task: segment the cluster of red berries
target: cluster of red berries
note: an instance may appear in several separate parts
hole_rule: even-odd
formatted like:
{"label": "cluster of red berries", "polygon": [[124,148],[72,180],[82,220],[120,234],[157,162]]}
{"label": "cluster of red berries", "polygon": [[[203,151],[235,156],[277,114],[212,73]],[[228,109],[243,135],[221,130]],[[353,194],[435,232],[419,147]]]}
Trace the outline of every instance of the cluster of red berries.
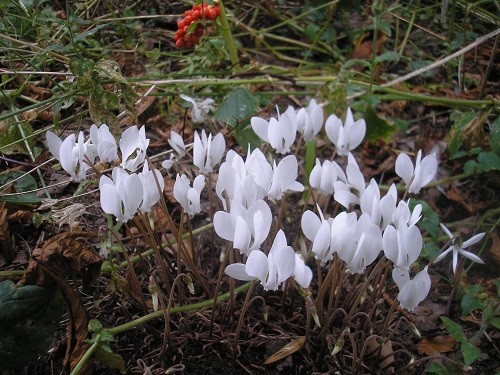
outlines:
{"label": "cluster of red berries", "polygon": [[204,35],[207,22],[212,22],[220,15],[220,8],[217,6],[213,6],[203,3],[192,6],[193,8],[184,12],[184,18],[177,20],[178,29],[174,36],[175,45],[179,48],[184,47],[188,48],[196,44],[200,37]]}

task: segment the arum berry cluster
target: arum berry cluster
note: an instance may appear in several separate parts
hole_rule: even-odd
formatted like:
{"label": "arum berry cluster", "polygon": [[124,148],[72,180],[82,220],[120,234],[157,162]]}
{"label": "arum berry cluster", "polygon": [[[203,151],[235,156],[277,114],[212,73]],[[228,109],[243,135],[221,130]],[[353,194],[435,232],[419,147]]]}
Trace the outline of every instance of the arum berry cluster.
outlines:
{"label": "arum berry cluster", "polygon": [[213,6],[203,3],[194,5],[191,9],[184,12],[184,17],[178,20],[177,23],[178,29],[174,35],[174,39],[175,43],[178,48],[184,47],[188,48],[197,44],[199,40],[205,33],[206,28],[209,24],[214,22],[220,13],[220,8],[217,6]]}

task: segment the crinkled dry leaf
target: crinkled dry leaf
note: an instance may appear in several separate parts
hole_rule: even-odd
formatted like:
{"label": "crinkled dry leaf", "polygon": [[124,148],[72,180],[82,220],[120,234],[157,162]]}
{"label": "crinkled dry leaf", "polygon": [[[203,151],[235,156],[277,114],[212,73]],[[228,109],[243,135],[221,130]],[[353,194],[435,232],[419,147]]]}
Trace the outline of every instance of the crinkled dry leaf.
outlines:
{"label": "crinkled dry leaf", "polygon": [[[98,277],[102,260],[99,255],[87,241],[87,239],[96,236],[92,233],[82,232],[63,232],[44,242],[42,246],[35,249],[29,262],[25,276],[20,281],[19,285],[36,285],[51,289],[57,286],[62,292],[68,307],[67,346],[64,364],[68,369],[73,369],[87,350],[89,345],[85,341],[87,337],[89,319],[84,305],[79,296],[65,278],[67,273],[81,272],[84,290]],[[92,361],[87,361],[85,366],[81,369],[80,374],[92,374]]]}
{"label": "crinkled dry leaf", "polygon": [[429,356],[434,355],[437,353],[441,353],[452,352],[454,349],[455,339],[450,336],[437,336],[430,339],[424,338],[417,344],[417,349],[420,354],[425,354]]}
{"label": "crinkled dry leaf", "polygon": [[95,234],[86,232],[64,232],[45,241],[42,246],[34,250],[25,275],[19,285],[36,285],[49,288],[55,284],[50,275],[46,271],[47,268],[51,273],[61,277],[70,272],[80,272],[82,275],[83,285],[85,290],[96,279],[100,272],[100,268],[102,261],[101,257],[87,241],[87,239],[95,237]]}

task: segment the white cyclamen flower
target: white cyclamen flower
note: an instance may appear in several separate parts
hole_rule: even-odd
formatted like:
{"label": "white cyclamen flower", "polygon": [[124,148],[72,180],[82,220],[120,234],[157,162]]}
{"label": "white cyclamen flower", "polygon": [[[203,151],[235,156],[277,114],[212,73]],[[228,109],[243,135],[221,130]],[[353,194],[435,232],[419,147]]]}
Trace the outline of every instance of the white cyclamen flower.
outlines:
{"label": "white cyclamen flower", "polygon": [[260,250],[255,250],[250,253],[245,264],[239,263],[232,264],[226,267],[225,272],[229,276],[239,280],[250,280],[259,279],[265,290],[277,290],[279,286],[291,276],[293,275],[295,268],[295,254],[292,248],[288,245],[283,231],[281,229],[277,234],[272,246],[267,256]]}
{"label": "white cyclamen flower", "polygon": [[91,148],[88,148],[88,142],[84,142],[84,137],[83,132],[80,132],[78,136],[78,140],[76,140],[76,136],[72,134],[63,141],[56,135],[49,131],[46,133],[47,145],[49,150],[56,159],[60,162],[61,166],[66,172],[70,174],[71,178],[76,181],[83,181],[86,177],[86,171],[92,167],[87,163],[89,162],[93,164],[95,154]]}
{"label": "white cyclamen flower", "polygon": [[273,179],[267,195],[270,199],[277,200],[281,199],[282,195],[288,190],[299,192],[303,192],[304,186],[296,180],[298,175],[298,164],[296,156],[292,155],[289,155],[284,158],[276,165],[275,160],[273,166]]}
{"label": "white cyclamen flower", "polygon": [[325,124],[325,129],[328,137],[332,143],[336,146],[338,155],[347,156],[349,152],[357,147],[362,141],[366,133],[366,127],[365,120],[361,119],[354,122],[353,116],[350,108],[348,108],[344,126],[340,119],[334,115],[329,116]]}
{"label": "white cyclamen flower", "polygon": [[271,210],[267,203],[262,200],[258,200],[247,209],[237,201],[231,202],[231,212],[219,211],[214,214],[214,228],[216,232],[220,237],[229,241],[233,241],[233,247],[239,250],[241,254],[249,255],[253,250],[257,250],[266,239],[269,233],[272,221],[272,215]]}
{"label": "white cyclamen flower", "polygon": [[119,144],[122,156],[122,162],[121,164],[122,168],[126,169],[132,172],[136,170],[145,159],[146,155],[146,151],[149,144],[149,139],[146,138],[145,129],[144,125],[140,129],[136,126],[131,126],[123,132]]}
{"label": "white cyclamen flower", "polygon": [[106,124],[102,124],[99,128],[94,124],[90,128],[90,140],[92,144],[95,148],[96,153],[99,158],[101,162],[111,163],[118,159],[118,149],[116,140],[109,130],[109,128]]}
{"label": "white cyclamen flower", "polygon": [[159,201],[164,188],[164,180],[161,174],[157,169],[149,170],[149,167],[147,161],[144,164],[142,172],[138,174],[143,186],[143,197],[142,202],[139,208],[140,212],[150,212],[153,206]]}
{"label": "white cyclamen flower", "polygon": [[225,141],[223,135],[220,133],[212,138],[212,133],[207,137],[206,131],[202,130],[201,133],[201,138],[198,133],[194,132],[193,160],[193,164],[198,167],[201,173],[208,173],[213,171],[213,167],[221,161],[225,150]]}
{"label": "white cyclamen flower", "polygon": [[187,176],[177,174],[176,180],[174,184],[173,193],[175,198],[181,205],[185,212],[191,217],[197,214],[201,211],[201,207],[200,196],[202,191],[205,186],[205,178],[202,174],[196,177],[193,182],[193,187],[190,186],[190,182]]}
{"label": "white cyclamen flower", "polygon": [[231,201],[235,200],[247,207],[251,205],[256,201],[264,198],[267,194],[272,181],[273,173],[272,168],[260,150],[256,149],[248,155],[246,161],[233,150],[228,151],[225,162],[220,166],[216,188],[216,193],[221,200],[226,211],[228,210],[227,204]]}
{"label": "white cyclamen flower", "polygon": [[173,166],[175,161],[181,158],[186,155],[186,151],[185,146],[183,139],[179,134],[174,131],[171,131],[170,139],[168,141],[169,145],[172,147],[173,151],[170,155],[169,159],[164,160],[161,165],[164,168],[168,170]]}
{"label": "white cyclamen flower", "polygon": [[423,242],[421,233],[418,227],[414,225],[408,226],[404,223],[400,223],[397,227],[397,230],[394,226],[390,225],[386,227],[383,236],[383,248],[385,256],[393,262],[395,268],[408,270],[411,265],[416,261],[421,251]]}
{"label": "white cyclamen flower", "polygon": [[452,246],[451,246],[436,258],[433,263],[441,261],[448,253],[453,252],[453,271],[455,274],[458,261],[458,255],[459,253],[463,256],[473,261],[474,262],[483,264],[484,262],[476,255],[470,252],[465,250],[467,248],[477,243],[484,237],[485,233],[481,233],[477,234],[464,242],[462,240],[459,236],[453,236],[449,229],[442,224],[440,224],[441,228],[445,232],[452,242]]}
{"label": "white cyclamen flower", "polygon": [[174,131],[171,131],[170,135],[170,139],[168,141],[169,145],[171,146],[175,153],[176,157],[180,159],[181,158],[186,155],[186,148],[183,139],[179,134]]}
{"label": "white cyclamen flower", "polygon": [[333,258],[333,251],[330,250],[331,238],[331,221],[324,219],[323,214],[318,206],[319,217],[310,210],[305,211],[302,216],[301,223],[302,230],[307,239],[313,242],[312,249],[315,255],[315,258],[325,263]]}
{"label": "white cyclamen flower", "polygon": [[366,267],[370,265],[375,260],[382,249],[382,234],[379,226],[373,224],[368,214],[362,214],[355,226],[354,234],[350,235],[352,230],[343,229],[341,233],[339,229],[345,228],[346,222],[342,222],[342,226],[337,227],[335,220],[332,223],[332,240],[331,249],[335,250],[340,258],[346,263],[348,268],[351,273],[363,273]]}
{"label": "white cyclamen flower", "polygon": [[343,181],[347,180],[345,174],[337,163],[334,161],[325,160],[322,165],[318,158],[316,159],[316,163],[314,168],[313,168],[309,177],[309,182],[311,187],[316,189],[322,194],[326,195],[330,195],[334,193],[334,184],[340,177]]}
{"label": "white cyclamen flower", "polygon": [[[346,180],[341,179],[334,183],[334,200],[336,201],[346,208],[348,208],[352,205],[359,203],[359,198],[365,190],[365,179],[354,157],[351,153],[348,153],[348,164],[346,168]],[[340,174],[338,178],[343,178]]]}
{"label": "white cyclamen flower", "polygon": [[405,201],[400,201],[395,209],[392,214],[392,223],[397,227],[402,224],[409,226],[415,225],[421,219],[422,205],[420,204],[416,204],[412,212],[408,206],[409,200],[407,204]]}
{"label": "white cyclamen flower", "polygon": [[278,119],[272,117],[268,122],[259,117],[251,117],[251,125],[254,132],[264,141],[270,144],[272,148],[282,155],[290,152],[290,147],[295,141],[297,129],[297,115],[293,107],[289,106],[287,110],[282,114],[278,116]]}
{"label": "white cyclamen flower", "polygon": [[195,99],[183,94],[180,94],[180,97],[184,100],[192,104],[192,108],[191,117],[193,123],[202,123],[205,119],[209,112],[214,110],[214,100],[210,98],[203,100],[195,100]]}
{"label": "white cyclamen flower", "polygon": [[422,151],[419,150],[416,157],[415,168],[409,156],[403,152],[398,156],[395,165],[395,171],[398,176],[402,178],[409,193],[413,193],[418,194],[421,188],[422,188],[429,184],[433,179],[437,171],[437,160],[434,154],[427,155],[422,160]]}
{"label": "white cyclamen flower", "polygon": [[322,106],[321,108],[313,98],[311,100],[307,108],[301,108],[297,113],[297,129],[303,136],[306,142],[313,140],[320,131],[323,125],[324,118]]}
{"label": "white cyclamen flower", "polygon": [[401,288],[397,298],[400,302],[401,307],[410,311],[413,311],[418,304],[424,300],[430,291],[431,283],[430,277],[427,270],[429,266],[426,266],[423,270],[418,273],[412,280],[408,280]]}
{"label": "white cyclamen flower", "polygon": [[143,185],[138,175],[134,173],[129,175],[126,171],[119,167],[115,167],[112,172],[112,179],[104,175],[100,179],[99,185],[100,191],[100,198],[101,206],[104,212],[114,215],[118,221],[125,222],[131,219],[137,211],[143,199]]}

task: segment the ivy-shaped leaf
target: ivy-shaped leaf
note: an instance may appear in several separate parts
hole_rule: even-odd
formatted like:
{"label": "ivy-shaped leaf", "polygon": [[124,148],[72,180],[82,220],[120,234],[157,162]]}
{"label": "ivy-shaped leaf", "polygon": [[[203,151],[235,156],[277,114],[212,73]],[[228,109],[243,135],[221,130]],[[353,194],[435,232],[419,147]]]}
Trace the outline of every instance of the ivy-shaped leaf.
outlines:
{"label": "ivy-shaped leaf", "polygon": [[0,370],[11,370],[20,369],[36,359],[47,350],[57,329],[64,310],[64,306],[61,295],[57,290],[50,290],[36,286],[30,285],[18,287],[10,281],[2,281],[0,287]]}

